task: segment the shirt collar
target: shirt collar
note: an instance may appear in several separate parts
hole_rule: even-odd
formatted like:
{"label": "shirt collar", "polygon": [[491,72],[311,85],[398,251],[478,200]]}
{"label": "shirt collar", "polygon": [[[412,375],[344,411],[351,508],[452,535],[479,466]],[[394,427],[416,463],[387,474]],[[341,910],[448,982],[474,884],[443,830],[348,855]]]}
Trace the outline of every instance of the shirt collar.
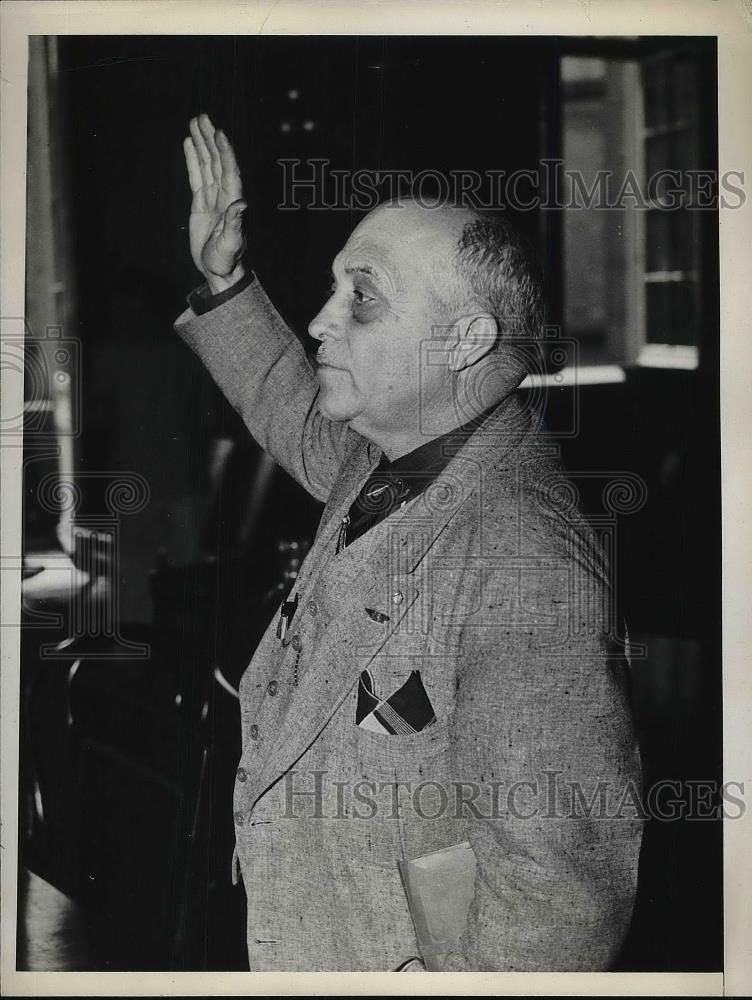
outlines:
{"label": "shirt collar", "polygon": [[384,456],[373,471],[364,489],[368,489],[377,484],[394,483],[397,487],[401,499],[407,496],[418,494],[434,481],[460,449],[497,406],[496,405],[470,421],[424,444],[391,462]]}

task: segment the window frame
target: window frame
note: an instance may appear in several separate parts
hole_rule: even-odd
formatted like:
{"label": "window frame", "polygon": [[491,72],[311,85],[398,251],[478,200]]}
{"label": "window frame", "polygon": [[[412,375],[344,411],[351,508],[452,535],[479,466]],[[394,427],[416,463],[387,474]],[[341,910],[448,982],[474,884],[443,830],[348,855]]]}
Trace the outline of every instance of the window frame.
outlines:
{"label": "window frame", "polygon": [[[585,382],[623,382],[625,368],[660,368],[678,370],[704,370],[718,349],[712,349],[713,337],[718,338],[718,324],[707,320],[712,319],[713,283],[718,273],[712,256],[714,240],[708,238],[718,214],[699,211],[696,226],[697,297],[698,303],[698,344],[671,344],[648,341],[646,289],[647,261],[646,209],[624,211],[625,246],[624,316],[617,328],[608,329],[607,336],[610,357],[607,362],[584,366]],[[711,107],[702,85],[712,79],[708,64],[715,65],[715,54],[709,59],[708,38],[664,37],[604,38],[573,38],[558,42],[551,50],[547,84],[544,90],[542,125],[542,154],[565,165],[563,154],[563,91],[560,61],[570,56],[596,58],[612,64],[621,63],[636,75],[631,84],[642,89],[642,67],[647,59],[664,58],[666,53],[692,49],[697,55],[699,68],[698,99],[694,114],[695,140],[701,168],[717,170],[717,136],[712,135]],[[560,325],[564,332],[565,300],[563,218],[564,208],[541,213],[542,241],[545,251],[547,306],[546,323]],[[644,191],[647,170],[645,141],[650,132],[645,125],[643,94],[625,112],[623,122],[625,158],[635,163],[635,176]],[[564,370],[564,380],[547,373],[535,378],[544,385],[575,384],[576,373]],[[545,199],[551,192],[542,192]]]}

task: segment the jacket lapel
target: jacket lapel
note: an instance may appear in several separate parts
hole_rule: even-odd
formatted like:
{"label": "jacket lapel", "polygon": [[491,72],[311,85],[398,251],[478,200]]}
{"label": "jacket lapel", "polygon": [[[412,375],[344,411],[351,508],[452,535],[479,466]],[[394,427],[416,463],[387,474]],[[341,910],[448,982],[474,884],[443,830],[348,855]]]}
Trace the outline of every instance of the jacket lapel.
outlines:
{"label": "jacket lapel", "polygon": [[333,519],[340,520],[348,511],[359,490],[379,461],[382,453],[380,449],[368,443],[365,439],[353,432],[351,445],[342,464],[340,474],[332,489],[323,512],[316,535],[316,540],[327,532]]}
{"label": "jacket lapel", "polygon": [[[411,573],[390,572],[390,558],[386,547],[373,554],[367,567],[354,549],[346,549],[334,558],[324,572],[330,575],[329,599],[337,605],[337,623],[332,623],[319,641],[301,676],[299,684],[290,697],[276,734],[268,748],[258,774],[257,798],[304,753],[318,736],[357,683],[361,672],[387,643],[409,613],[419,596],[419,590]],[[390,619],[387,626],[376,626],[369,622],[365,607],[386,607],[390,587],[402,596],[399,606],[389,603]],[[287,656],[295,657],[296,653],[289,646]]]}
{"label": "jacket lapel", "polygon": [[[330,559],[322,572],[327,575],[327,584],[337,603],[340,628],[330,626],[305,669],[260,767],[256,799],[307,751],[356,684],[361,673],[415,611],[423,586],[419,570],[430,550],[470,498],[478,491],[488,470],[518,446],[531,429],[523,408],[516,396],[504,401],[435,480],[428,495],[417,498],[389,529],[386,542],[373,549],[354,544]],[[372,449],[371,456],[360,438],[333,491],[317,534],[317,541],[330,531],[332,519],[345,513],[367,475],[379,460],[379,449]],[[365,613],[365,607],[389,608],[390,620],[382,632],[375,632]],[[399,594],[400,604],[392,603],[392,596]]]}

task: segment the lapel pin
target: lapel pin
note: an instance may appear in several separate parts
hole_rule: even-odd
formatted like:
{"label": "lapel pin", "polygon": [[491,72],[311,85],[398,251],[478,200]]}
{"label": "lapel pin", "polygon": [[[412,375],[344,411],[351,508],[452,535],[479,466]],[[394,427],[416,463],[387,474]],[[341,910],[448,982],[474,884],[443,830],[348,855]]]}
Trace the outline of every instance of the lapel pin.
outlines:
{"label": "lapel pin", "polygon": [[369,608],[365,608],[366,613],[371,620],[377,623],[384,623],[390,620],[390,616],[382,612]]}

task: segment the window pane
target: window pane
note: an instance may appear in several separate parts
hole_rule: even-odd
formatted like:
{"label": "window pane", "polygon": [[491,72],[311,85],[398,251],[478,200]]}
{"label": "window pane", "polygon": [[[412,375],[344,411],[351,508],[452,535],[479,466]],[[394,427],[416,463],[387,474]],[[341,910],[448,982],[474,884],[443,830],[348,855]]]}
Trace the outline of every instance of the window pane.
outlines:
{"label": "window pane", "polygon": [[699,71],[696,56],[689,54],[681,54],[670,60],[672,119],[689,123],[693,121],[697,112],[698,89],[698,75]]}
{"label": "window pane", "polygon": [[[698,314],[699,232],[696,215],[689,206],[692,192],[687,172],[698,168],[697,108],[699,99],[697,61],[694,55],[675,50],[643,63],[645,137],[644,144],[646,180],[649,191],[663,207],[649,210],[646,214],[645,279],[646,343],[694,346],[698,344],[697,318]],[[664,178],[659,185],[655,176],[661,171],[672,171],[674,176]],[[679,202],[683,208],[671,208]]]}
{"label": "window pane", "polygon": [[[564,269],[564,324],[566,336],[577,340],[581,365],[612,363],[620,360],[618,341],[623,335],[623,311],[621,303],[625,281],[625,241],[623,237],[623,212],[611,210],[600,204],[596,180],[600,171],[611,173],[617,190],[623,180],[625,159],[624,111],[638,102],[639,94],[627,84],[623,66],[605,60],[585,57],[565,57],[561,62],[563,154],[566,175],[565,196],[569,205],[563,216]],[[603,201],[608,193],[601,187]]]}
{"label": "window pane", "polygon": [[647,136],[645,144],[646,170],[648,178],[663,170],[676,168],[676,164],[673,160],[672,153],[672,143],[673,137],[668,132],[655,135]]}
{"label": "window pane", "polygon": [[[697,136],[695,130],[688,128],[677,130],[673,136],[673,147],[671,151],[671,156],[673,160],[673,168],[685,172],[691,169],[696,169],[698,164],[697,151]],[[684,188],[689,195],[689,188],[685,179]]]}
{"label": "window pane", "polygon": [[606,61],[600,58],[567,56],[561,60],[561,82],[566,85],[586,81],[604,81],[606,73]]}
{"label": "window pane", "polygon": [[647,214],[646,234],[647,238],[647,271],[691,271],[695,268],[696,250],[694,231],[694,218],[692,213],[684,209],[669,211],[652,208]]}
{"label": "window pane", "polygon": [[698,343],[696,324],[697,317],[696,300],[696,283],[692,281],[668,281],[664,282],[646,282],[647,308],[647,343],[694,345]]}
{"label": "window pane", "polygon": [[668,77],[665,59],[655,59],[645,62],[643,70],[643,83],[645,95],[645,124],[648,129],[664,125],[670,120]]}

